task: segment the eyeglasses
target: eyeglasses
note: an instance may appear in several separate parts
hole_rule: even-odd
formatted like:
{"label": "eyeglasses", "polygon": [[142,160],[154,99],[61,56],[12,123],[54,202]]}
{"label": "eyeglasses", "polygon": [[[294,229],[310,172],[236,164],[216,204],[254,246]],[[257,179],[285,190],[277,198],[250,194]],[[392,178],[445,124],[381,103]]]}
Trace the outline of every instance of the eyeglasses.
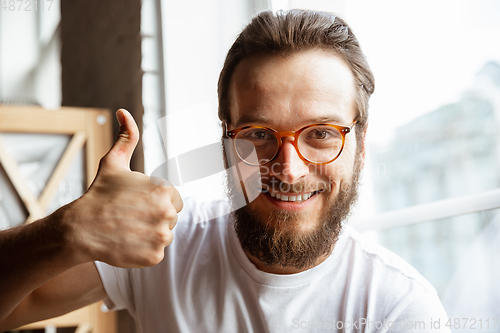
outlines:
{"label": "eyeglasses", "polygon": [[[358,120],[354,120],[349,127],[329,124],[312,124],[304,127],[296,131],[285,131],[279,132],[273,129],[260,126],[246,126],[228,131],[227,123],[225,123],[225,136],[229,138],[233,139],[235,152],[242,161],[250,165],[264,165],[270,162],[278,155],[282,145],[283,138],[288,137],[294,137],[292,143],[296,150],[299,157],[304,161],[315,164],[321,165],[331,163],[339,157],[343,149],[345,141],[345,135],[350,132]],[[254,149],[257,156],[257,161],[252,153]]]}

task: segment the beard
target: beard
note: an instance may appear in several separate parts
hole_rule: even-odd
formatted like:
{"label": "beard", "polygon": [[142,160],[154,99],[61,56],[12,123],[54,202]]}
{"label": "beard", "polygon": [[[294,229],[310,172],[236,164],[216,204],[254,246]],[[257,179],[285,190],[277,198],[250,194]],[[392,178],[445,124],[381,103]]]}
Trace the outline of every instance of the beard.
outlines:
{"label": "beard", "polygon": [[[300,223],[300,220],[305,218],[301,212],[282,210],[273,210],[265,216],[256,208],[252,208],[250,204],[242,207],[234,212],[234,227],[243,250],[267,265],[298,269],[302,270],[314,267],[319,259],[330,254],[341,232],[343,223],[350,213],[353,205],[357,201],[361,164],[360,159],[356,158],[352,177],[350,181],[342,183],[333,203],[327,203],[325,197],[325,209],[320,214],[317,228],[305,234],[294,230],[290,225]],[[236,197],[235,179],[232,173],[228,172],[227,186],[230,201]],[[314,188],[314,184],[301,184],[297,186],[283,183],[278,180],[274,180],[279,182],[280,188]],[[327,193],[316,193],[322,196]],[[324,192],[330,190],[323,187]]]}

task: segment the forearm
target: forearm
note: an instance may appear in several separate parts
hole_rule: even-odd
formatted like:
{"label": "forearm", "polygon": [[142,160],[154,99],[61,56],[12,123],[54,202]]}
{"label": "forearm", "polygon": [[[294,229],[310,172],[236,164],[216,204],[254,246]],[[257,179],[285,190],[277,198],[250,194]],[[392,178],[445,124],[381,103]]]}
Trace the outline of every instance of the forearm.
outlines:
{"label": "forearm", "polygon": [[28,295],[37,288],[68,269],[81,263],[68,245],[63,224],[59,222],[61,212],[57,210],[54,214],[28,225],[20,226],[0,232],[0,279],[0,321],[10,314],[19,303]]}
{"label": "forearm", "polygon": [[34,223],[0,232],[0,328],[17,326],[27,315],[33,320],[51,315],[57,315],[103,298],[105,294],[99,275],[92,262],[98,260],[117,267],[132,268],[152,266],[163,260],[164,250],[173,240],[172,229],[177,221],[177,214],[182,208],[182,200],[175,187],[153,184],[148,176],[129,170],[130,158],[139,138],[138,128],[129,113],[122,110],[117,113],[120,124],[120,134],[113,148],[101,160],[98,173],[90,188],[82,197],[59,209],[48,217]]}

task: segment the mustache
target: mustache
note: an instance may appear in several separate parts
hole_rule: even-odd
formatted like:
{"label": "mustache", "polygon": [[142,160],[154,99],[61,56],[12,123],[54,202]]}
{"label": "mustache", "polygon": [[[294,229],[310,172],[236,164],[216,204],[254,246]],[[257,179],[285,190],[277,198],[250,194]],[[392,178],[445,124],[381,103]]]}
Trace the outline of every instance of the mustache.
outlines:
{"label": "mustache", "polygon": [[318,192],[331,191],[331,182],[325,180],[309,181],[299,181],[292,184],[280,180],[277,178],[273,177],[270,179],[261,179],[261,191],[265,193],[272,191],[273,192],[281,192],[295,194],[305,193],[312,192]]}

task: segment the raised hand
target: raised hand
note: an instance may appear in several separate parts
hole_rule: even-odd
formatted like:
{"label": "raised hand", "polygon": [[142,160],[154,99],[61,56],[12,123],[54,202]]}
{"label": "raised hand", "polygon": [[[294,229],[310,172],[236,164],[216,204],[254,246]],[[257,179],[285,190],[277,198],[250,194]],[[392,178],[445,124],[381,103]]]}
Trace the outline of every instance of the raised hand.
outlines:
{"label": "raised hand", "polygon": [[64,228],[68,243],[73,244],[72,249],[78,262],[97,260],[119,267],[142,267],[156,265],[163,259],[164,250],[173,240],[172,229],[177,221],[177,214],[182,208],[182,199],[174,186],[162,186],[152,183],[149,177],[141,173],[130,171],[130,160],[139,138],[138,128],[132,117],[126,110],[121,109],[116,112],[120,126],[120,133],[113,147],[101,160],[97,176],[90,188],[81,198],[62,208],[57,212]]}

